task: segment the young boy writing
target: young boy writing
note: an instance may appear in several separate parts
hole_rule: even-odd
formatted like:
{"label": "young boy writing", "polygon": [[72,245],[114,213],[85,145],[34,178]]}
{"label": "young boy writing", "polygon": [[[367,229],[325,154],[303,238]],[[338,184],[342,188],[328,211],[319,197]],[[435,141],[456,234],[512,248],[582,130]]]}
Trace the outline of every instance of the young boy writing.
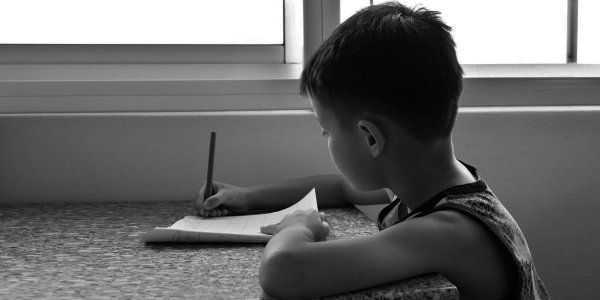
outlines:
{"label": "young boy writing", "polygon": [[[299,211],[287,216],[279,223],[261,228],[263,232],[274,235],[265,248],[259,274],[261,286],[268,295],[284,298],[306,298],[330,295],[386,283],[429,273],[440,273],[458,287],[461,299],[546,299],[548,295],[536,271],[523,234],[514,220],[471,166],[455,159],[451,137],[462,86],[462,70],[457,60],[450,28],[440,20],[438,13],[421,8],[411,9],[397,3],[388,3],[363,9],[339,26],[306,63],[301,78],[301,93],[310,96],[315,115],[328,141],[331,156],[341,176],[314,176],[264,186],[240,187],[219,183],[215,184],[216,194],[205,201],[198,199],[196,206],[200,216],[218,216],[258,209],[289,207],[315,186],[319,207],[328,207],[355,204],[389,204],[379,215],[380,232],[371,236],[344,240],[325,241],[330,230],[322,215],[313,210]],[[394,192],[395,200],[390,204],[385,188]]]}

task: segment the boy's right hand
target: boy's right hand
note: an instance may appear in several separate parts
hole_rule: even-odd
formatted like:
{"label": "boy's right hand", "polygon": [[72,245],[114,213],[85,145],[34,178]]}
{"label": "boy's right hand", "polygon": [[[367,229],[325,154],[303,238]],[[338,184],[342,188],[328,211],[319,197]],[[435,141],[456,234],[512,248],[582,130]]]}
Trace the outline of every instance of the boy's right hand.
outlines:
{"label": "boy's right hand", "polygon": [[204,194],[206,182],[204,182],[194,203],[198,216],[203,217],[214,217],[230,215],[234,215],[240,213],[248,212],[248,200],[250,196],[247,189],[232,185],[213,181],[213,195],[204,200]]}

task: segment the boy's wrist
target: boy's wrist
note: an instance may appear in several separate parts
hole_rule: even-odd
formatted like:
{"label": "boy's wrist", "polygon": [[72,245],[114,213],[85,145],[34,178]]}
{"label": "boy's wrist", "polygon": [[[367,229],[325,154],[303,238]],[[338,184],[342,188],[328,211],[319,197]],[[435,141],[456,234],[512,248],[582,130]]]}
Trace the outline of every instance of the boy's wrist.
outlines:
{"label": "boy's wrist", "polygon": [[315,242],[316,240],[315,233],[308,228],[308,227],[301,225],[294,225],[290,226],[287,226],[280,230],[277,234],[285,234],[291,237],[293,236],[298,239],[303,241],[310,242]]}
{"label": "boy's wrist", "polygon": [[257,206],[257,202],[256,204],[258,198],[256,194],[257,194],[257,192],[256,187],[246,187],[244,191],[247,211],[248,210],[249,211],[263,209],[258,207]]}

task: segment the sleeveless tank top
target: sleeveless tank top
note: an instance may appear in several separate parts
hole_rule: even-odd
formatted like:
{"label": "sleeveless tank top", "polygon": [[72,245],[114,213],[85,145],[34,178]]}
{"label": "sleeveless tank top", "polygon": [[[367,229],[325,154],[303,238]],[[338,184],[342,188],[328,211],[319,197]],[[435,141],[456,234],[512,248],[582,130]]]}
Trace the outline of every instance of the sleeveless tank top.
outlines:
{"label": "sleeveless tank top", "polygon": [[462,162],[476,178],[476,182],[452,187],[439,193],[416,209],[409,212],[406,206],[397,197],[379,213],[378,220],[379,231],[409,219],[424,216],[433,212],[443,210],[456,210],[474,217],[483,223],[502,243],[512,256],[519,273],[518,294],[520,299],[524,300],[535,299],[549,299],[549,294],[535,268],[531,254],[524,236],[515,220],[500,202],[482,179],[478,176],[476,168]]}

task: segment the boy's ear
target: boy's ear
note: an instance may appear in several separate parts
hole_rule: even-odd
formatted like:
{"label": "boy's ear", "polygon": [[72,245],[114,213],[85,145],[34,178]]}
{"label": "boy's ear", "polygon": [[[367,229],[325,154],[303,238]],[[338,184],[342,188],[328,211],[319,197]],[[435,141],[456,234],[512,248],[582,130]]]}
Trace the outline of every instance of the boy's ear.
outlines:
{"label": "boy's ear", "polygon": [[359,120],[358,125],[359,133],[365,144],[368,147],[371,154],[374,158],[379,156],[383,151],[386,142],[385,137],[383,133],[380,128],[372,122],[367,120]]}

